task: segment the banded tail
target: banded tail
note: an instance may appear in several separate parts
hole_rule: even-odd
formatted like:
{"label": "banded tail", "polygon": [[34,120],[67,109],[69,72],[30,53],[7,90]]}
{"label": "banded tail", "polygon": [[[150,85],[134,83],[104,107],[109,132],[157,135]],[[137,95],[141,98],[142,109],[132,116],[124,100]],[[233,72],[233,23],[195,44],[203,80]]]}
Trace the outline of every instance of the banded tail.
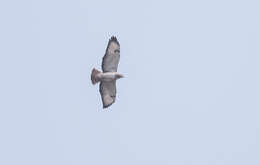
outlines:
{"label": "banded tail", "polygon": [[100,81],[99,77],[98,76],[99,72],[100,74],[101,72],[94,68],[92,69],[91,78],[92,84],[94,85]]}

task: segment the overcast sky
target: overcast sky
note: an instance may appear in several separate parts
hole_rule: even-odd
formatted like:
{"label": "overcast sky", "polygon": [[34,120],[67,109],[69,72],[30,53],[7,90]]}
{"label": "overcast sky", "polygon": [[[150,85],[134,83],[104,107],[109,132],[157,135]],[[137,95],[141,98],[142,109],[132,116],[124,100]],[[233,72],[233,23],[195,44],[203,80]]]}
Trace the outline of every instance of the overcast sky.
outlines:
{"label": "overcast sky", "polygon": [[[150,0],[143,1],[137,0],[126,1],[118,0],[59,0],[23,1],[0,1],[0,164],[5,165],[175,165],[260,165],[260,159],[260,72],[260,0],[186,0],[182,1]],[[101,70],[101,63],[109,37],[116,35],[121,45],[121,56],[118,71],[126,77],[117,81],[117,101],[110,107],[103,111],[98,86],[91,85],[90,74],[93,67]]]}

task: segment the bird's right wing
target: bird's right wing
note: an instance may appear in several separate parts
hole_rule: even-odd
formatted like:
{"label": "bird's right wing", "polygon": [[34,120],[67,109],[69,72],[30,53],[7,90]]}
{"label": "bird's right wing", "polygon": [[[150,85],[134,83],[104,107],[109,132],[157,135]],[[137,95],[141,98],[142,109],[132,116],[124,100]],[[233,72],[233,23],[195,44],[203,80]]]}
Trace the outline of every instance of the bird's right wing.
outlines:
{"label": "bird's right wing", "polygon": [[104,81],[100,83],[100,88],[99,90],[101,95],[103,106],[103,108],[107,108],[108,107],[114,103],[116,98],[116,81],[114,80],[115,81],[106,82]]}

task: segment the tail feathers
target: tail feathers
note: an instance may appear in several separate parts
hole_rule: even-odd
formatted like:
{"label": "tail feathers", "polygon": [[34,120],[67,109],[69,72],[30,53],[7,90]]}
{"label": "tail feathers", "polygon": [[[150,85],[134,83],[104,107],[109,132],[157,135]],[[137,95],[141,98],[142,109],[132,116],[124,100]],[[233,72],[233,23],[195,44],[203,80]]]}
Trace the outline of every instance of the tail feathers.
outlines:
{"label": "tail feathers", "polygon": [[98,77],[98,74],[101,73],[101,72],[94,68],[92,69],[91,78],[92,84],[94,85],[100,81]]}

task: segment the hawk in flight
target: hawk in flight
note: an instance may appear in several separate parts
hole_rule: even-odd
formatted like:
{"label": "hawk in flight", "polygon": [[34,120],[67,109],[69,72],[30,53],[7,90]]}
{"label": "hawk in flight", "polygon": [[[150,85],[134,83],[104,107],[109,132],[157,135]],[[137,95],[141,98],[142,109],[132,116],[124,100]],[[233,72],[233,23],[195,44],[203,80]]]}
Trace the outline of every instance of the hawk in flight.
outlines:
{"label": "hawk in flight", "polygon": [[98,71],[97,69],[93,68],[91,75],[91,80],[93,85],[94,85],[99,82],[100,82],[99,90],[101,95],[103,106],[103,108],[107,108],[115,102],[116,94],[116,80],[120,78],[123,78],[123,75],[117,72],[118,65],[120,57],[120,45],[116,37],[112,36],[109,41],[106,50],[105,54],[102,61],[102,70],[103,72]]}

